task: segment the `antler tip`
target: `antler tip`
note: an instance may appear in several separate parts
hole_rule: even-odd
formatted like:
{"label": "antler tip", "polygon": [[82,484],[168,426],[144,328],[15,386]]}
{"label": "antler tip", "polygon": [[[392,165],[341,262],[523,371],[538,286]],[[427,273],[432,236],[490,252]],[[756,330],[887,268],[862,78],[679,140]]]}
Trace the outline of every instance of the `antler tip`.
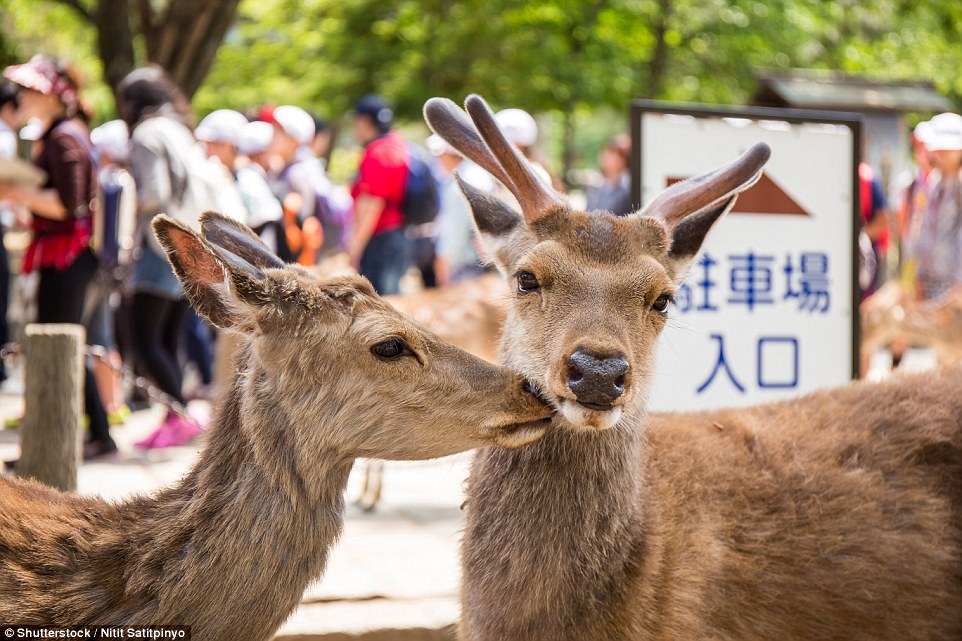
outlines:
{"label": "antler tip", "polygon": [[465,100],[465,109],[471,114],[474,110],[481,109],[490,111],[490,108],[484,98],[477,94],[472,93],[467,96]]}
{"label": "antler tip", "polygon": [[763,165],[770,159],[772,151],[771,147],[766,142],[757,142],[749,148],[745,155],[751,159],[755,163]]}

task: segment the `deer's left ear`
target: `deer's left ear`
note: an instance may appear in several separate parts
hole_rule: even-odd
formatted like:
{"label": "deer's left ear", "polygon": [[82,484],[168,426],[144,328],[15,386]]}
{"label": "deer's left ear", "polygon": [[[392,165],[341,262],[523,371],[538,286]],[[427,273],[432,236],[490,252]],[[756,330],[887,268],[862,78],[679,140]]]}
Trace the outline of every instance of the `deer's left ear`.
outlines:
{"label": "deer's left ear", "polygon": [[701,211],[686,217],[677,223],[671,231],[671,244],[669,252],[669,257],[675,269],[675,274],[683,273],[699,251],[709,231],[716,222],[733,207],[737,197],[733,196],[719,204],[713,205]]}
{"label": "deer's left ear", "polygon": [[285,268],[285,263],[275,254],[266,245],[250,228],[234,219],[217,212],[209,211],[200,215],[201,232],[204,239],[214,246],[226,250],[253,265],[262,269],[275,268]]}
{"label": "deer's left ear", "polygon": [[153,229],[185,291],[188,300],[197,311],[214,325],[224,329],[249,324],[251,305],[262,305],[269,301],[267,279],[261,270],[228,250],[210,245],[193,230],[179,222],[164,215],[158,215],[152,222]]}

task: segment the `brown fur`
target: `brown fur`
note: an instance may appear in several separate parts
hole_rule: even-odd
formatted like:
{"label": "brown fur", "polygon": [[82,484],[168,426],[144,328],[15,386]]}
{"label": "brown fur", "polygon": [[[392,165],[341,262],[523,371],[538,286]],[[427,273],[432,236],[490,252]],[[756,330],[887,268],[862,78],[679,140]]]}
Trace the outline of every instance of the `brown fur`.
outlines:
{"label": "brown fur", "polygon": [[[518,270],[530,271],[541,285],[536,291],[516,292],[510,304],[502,342],[502,361],[537,383],[559,408],[555,429],[531,447],[516,451],[484,450],[478,454],[469,478],[460,636],[467,641],[764,640],[959,640],[962,631],[962,372],[953,370],[873,385],[856,384],[790,401],[741,410],[645,416],[655,341],[667,319],[651,307],[657,296],[671,292],[713,222],[734,202],[735,195],[756,177],[768,154],[755,146],[729,168],[695,179],[655,201],[653,209],[625,218],[553,207],[512,216],[509,209],[466,190],[481,236],[511,284]],[[596,411],[579,404],[567,385],[566,368],[571,352],[585,347],[597,353],[622,354],[629,364],[625,393],[610,410]],[[469,156],[491,152],[478,147],[476,132],[449,122],[451,107],[425,109],[430,126]]]}
{"label": "brown fur", "polygon": [[[116,503],[61,493],[32,482],[0,480],[0,622],[29,624],[181,624],[191,626],[194,640],[266,640],[295,608],[307,584],[322,574],[328,550],[340,532],[343,506],[342,492],[354,459],[359,456],[398,459],[429,458],[489,444],[522,445],[543,435],[548,408],[524,391],[521,377],[451,347],[391,308],[359,276],[322,281],[299,267],[255,269],[257,247],[251,247],[248,260],[209,244],[171,220],[154,225],[194,305],[223,326],[242,332],[244,342],[228,394],[218,411],[199,462],[181,482],[154,495]],[[404,338],[414,354],[387,362],[372,355],[371,346],[395,335]],[[232,224],[208,215],[204,224]]]}
{"label": "brown fur", "polygon": [[392,306],[415,319],[419,324],[438,334],[441,339],[484,359],[492,362],[496,360],[499,341],[508,303],[508,292],[502,278],[494,274],[486,274],[447,287],[427,289],[412,295],[384,297]]}
{"label": "brown fur", "polygon": [[930,347],[935,353],[941,365],[955,365],[962,362],[962,295],[952,292],[940,299],[922,303],[914,301],[896,282],[888,282],[860,306],[862,325],[862,346],[863,360],[867,360],[876,349],[892,342]]}

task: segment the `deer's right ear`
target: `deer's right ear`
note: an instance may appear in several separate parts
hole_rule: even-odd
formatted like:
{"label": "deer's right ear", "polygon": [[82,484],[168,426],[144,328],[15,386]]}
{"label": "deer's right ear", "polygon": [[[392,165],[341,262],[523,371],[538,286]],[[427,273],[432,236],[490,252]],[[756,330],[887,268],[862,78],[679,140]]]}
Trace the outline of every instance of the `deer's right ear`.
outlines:
{"label": "deer's right ear", "polygon": [[516,232],[524,228],[525,224],[522,215],[502,200],[476,188],[455,173],[459,186],[469,204],[476,227],[486,248],[503,264],[510,262],[510,257],[504,255],[510,237]]}
{"label": "deer's right ear", "polygon": [[164,215],[158,215],[153,219],[152,227],[185,291],[186,296],[193,307],[215,326],[226,329],[241,324],[244,319],[242,300],[255,300],[263,290],[265,276],[258,268],[228,251],[214,247],[205,241],[193,230],[179,222]]}

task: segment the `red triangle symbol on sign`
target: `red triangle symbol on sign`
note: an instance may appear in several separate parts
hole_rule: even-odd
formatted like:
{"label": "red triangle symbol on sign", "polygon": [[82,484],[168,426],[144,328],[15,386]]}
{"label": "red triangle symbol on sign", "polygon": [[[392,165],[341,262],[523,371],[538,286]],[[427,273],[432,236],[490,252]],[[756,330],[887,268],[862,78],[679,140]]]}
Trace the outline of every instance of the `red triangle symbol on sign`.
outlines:
{"label": "red triangle symbol on sign", "polygon": [[[761,177],[755,185],[740,194],[731,213],[740,214],[789,215],[812,216],[809,212],[802,208],[796,201],[764,172]],[[666,181],[668,186],[686,179],[682,177],[669,176]]]}

